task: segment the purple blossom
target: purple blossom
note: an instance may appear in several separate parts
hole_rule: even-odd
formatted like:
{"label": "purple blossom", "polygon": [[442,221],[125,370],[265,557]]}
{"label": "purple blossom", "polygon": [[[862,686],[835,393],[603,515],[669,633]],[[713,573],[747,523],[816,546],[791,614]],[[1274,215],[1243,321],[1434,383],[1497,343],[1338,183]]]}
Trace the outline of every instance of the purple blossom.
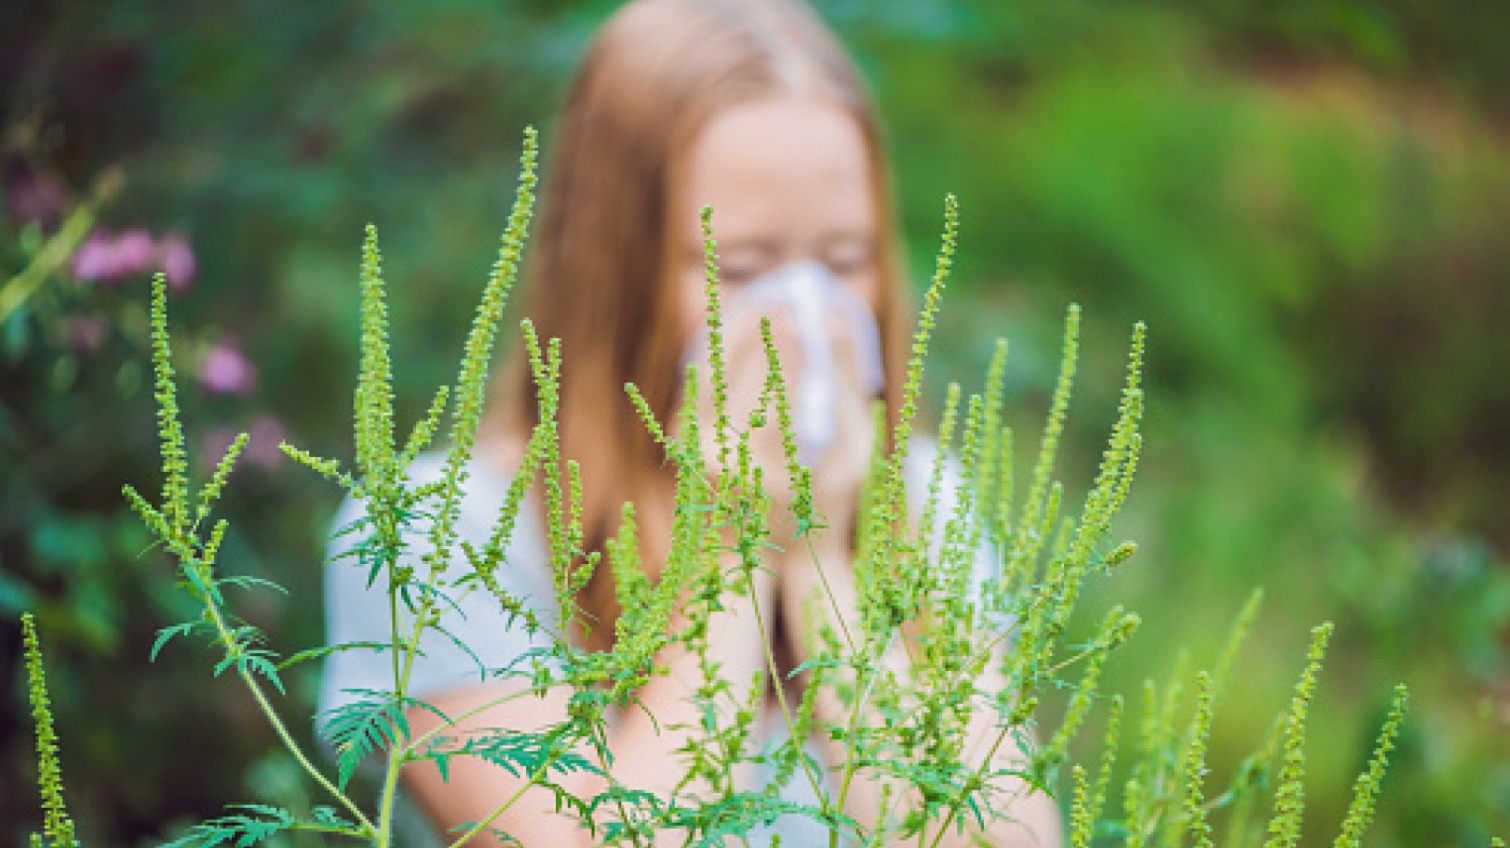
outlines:
{"label": "purple blossom", "polygon": [[156,240],[145,228],[134,227],[118,233],[102,228],[95,229],[76,250],[71,260],[71,272],[79,281],[110,283],[156,270],[163,270],[171,290],[182,291],[191,286],[197,273],[197,261],[185,233],[173,231]]}
{"label": "purple blossom", "polygon": [[252,392],[257,382],[257,370],[245,357],[237,340],[228,337],[220,340],[211,348],[199,367],[198,378],[203,389],[212,394],[233,394],[245,396]]}
{"label": "purple blossom", "polygon": [[74,253],[70,269],[77,279],[87,282],[114,282],[124,278],[144,273],[151,267],[157,251],[151,236],[145,229],[135,228],[116,234],[102,228],[93,231]]}
{"label": "purple blossom", "polygon": [[177,291],[183,291],[191,286],[197,273],[197,261],[186,236],[180,231],[171,231],[158,242],[158,260],[169,287]]}
{"label": "purple blossom", "polygon": [[125,277],[144,273],[151,269],[156,255],[156,246],[149,232],[142,228],[132,228],[117,235],[114,245],[114,259],[118,271],[117,276]]}
{"label": "purple blossom", "polygon": [[71,274],[80,281],[90,282],[112,278],[116,271],[114,256],[114,238],[106,231],[98,229],[90,233],[74,252],[71,262]]}

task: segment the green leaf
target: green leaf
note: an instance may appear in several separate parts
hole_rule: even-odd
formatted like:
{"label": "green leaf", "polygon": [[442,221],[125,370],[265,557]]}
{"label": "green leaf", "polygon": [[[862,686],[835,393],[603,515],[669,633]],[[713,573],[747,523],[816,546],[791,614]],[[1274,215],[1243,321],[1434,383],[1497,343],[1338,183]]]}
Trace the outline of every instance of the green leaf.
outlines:
{"label": "green leaf", "polygon": [[[334,653],[351,650],[367,649],[375,651],[393,650],[393,645],[387,642],[365,641],[357,641],[331,645],[325,645],[300,651],[284,659],[277,664],[276,668],[281,671],[299,663],[324,658]],[[425,653],[417,650],[417,657],[423,657]]]}
{"label": "green leaf", "polygon": [[248,648],[241,652],[238,664],[238,669],[254,674],[259,674],[266,678],[278,689],[281,694],[288,694],[279,676],[277,666],[273,663],[277,655],[266,649]]}
{"label": "green leaf", "polygon": [[230,585],[245,589],[257,586],[273,589],[282,594],[287,595],[289,590],[270,580],[252,576],[233,576],[218,579],[215,585]]}
{"label": "green leaf", "polygon": [[[515,777],[526,777],[546,767],[548,772],[567,773],[583,771],[601,774],[585,757],[573,752],[558,753],[558,749],[566,744],[570,731],[559,726],[543,733],[506,730],[498,730],[487,736],[474,736],[458,747],[441,753],[445,756],[473,756],[500,767]],[[435,759],[435,755],[428,753],[423,758]]]}
{"label": "green leaf", "polygon": [[206,821],[195,826],[184,836],[161,848],[212,848],[223,845],[231,845],[235,848],[248,848],[282,831],[292,829],[298,822],[289,811],[268,805],[249,804],[232,806],[231,809],[246,810],[255,815],[236,814]]}
{"label": "green leaf", "polygon": [[356,768],[364,759],[381,745],[393,745],[400,736],[407,737],[409,731],[404,712],[405,703],[390,692],[378,690],[345,690],[362,695],[360,699],[327,712],[324,733],[327,740],[336,748],[338,763],[338,787],[344,790]]}
{"label": "green leaf", "polygon": [[155,662],[159,652],[171,639],[188,634],[198,626],[200,622],[186,622],[160,629],[149,654],[149,661]]}

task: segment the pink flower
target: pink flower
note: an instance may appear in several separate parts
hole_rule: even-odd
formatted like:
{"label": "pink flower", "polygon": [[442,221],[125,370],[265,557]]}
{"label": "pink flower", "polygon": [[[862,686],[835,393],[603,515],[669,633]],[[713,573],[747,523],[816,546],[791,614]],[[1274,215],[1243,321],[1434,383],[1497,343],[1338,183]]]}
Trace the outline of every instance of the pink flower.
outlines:
{"label": "pink flower", "polygon": [[142,228],[132,228],[117,235],[113,246],[114,254],[115,272],[114,276],[125,277],[141,274],[151,269],[156,255],[156,246],[149,232]]}
{"label": "pink flower", "polygon": [[112,282],[145,272],[151,265],[156,253],[156,246],[146,229],[136,228],[113,235],[106,229],[101,228],[93,231],[74,253],[71,264],[71,271],[76,278],[85,282]]}
{"label": "pink flower", "polygon": [[252,392],[257,382],[257,370],[243,355],[239,342],[231,337],[219,341],[212,347],[200,365],[198,373],[199,381],[204,390],[212,394],[233,394],[245,396]]}
{"label": "pink flower", "polygon": [[74,252],[71,262],[71,272],[74,277],[83,282],[91,282],[111,277],[114,272],[114,240],[106,230],[95,229]]}
{"label": "pink flower", "polygon": [[191,286],[197,273],[197,262],[186,236],[180,231],[171,231],[158,242],[158,263],[165,275],[168,286],[175,291],[182,291]]}
{"label": "pink flower", "polygon": [[145,228],[135,227],[112,235],[108,229],[100,228],[93,231],[75,251],[71,264],[71,272],[80,281],[110,283],[156,270],[162,270],[172,291],[182,291],[191,286],[197,273],[197,261],[186,236],[181,231],[173,231],[156,241]]}

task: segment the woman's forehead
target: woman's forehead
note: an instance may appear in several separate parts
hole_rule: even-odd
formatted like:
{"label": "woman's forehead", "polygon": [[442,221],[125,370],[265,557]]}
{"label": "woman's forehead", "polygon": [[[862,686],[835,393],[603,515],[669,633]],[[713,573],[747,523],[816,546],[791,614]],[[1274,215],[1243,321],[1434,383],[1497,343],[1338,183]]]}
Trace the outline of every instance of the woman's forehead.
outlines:
{"label": "woman's forehead", "polygon": [[870,173],[871,150],[859,125],[850,113],[828,102],[812,98],[784,97],[759,100],[734,106],[715,115],[696,137],[691,148],[681,211],[690,232],[697,234],[697,210],[706,205],[714,208],[714,226],[721,243],[781,238],[801,232],[830,238],[837,232],[867,234],[874,230],[875,201]]}

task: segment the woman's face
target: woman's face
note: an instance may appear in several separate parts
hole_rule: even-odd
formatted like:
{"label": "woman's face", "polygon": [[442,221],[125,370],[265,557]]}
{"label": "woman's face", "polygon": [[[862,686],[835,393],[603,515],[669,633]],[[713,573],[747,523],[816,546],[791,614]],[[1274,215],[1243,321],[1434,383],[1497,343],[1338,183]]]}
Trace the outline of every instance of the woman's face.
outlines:
{"label": "woman's face", "polygon": [[731,290],[785,265],[804,260],[819,262],[875,309],[878,297],[875,208],[868,147],[857,122],[843,109],[812,97],[784,96],[738,104],[714,115],[692,144],[686,189],[679,211],[685,256],[678,281],[685,338],[692,339],[703,321],[705,308],[703,248],[698,209],[711,205],[722,283]]}

